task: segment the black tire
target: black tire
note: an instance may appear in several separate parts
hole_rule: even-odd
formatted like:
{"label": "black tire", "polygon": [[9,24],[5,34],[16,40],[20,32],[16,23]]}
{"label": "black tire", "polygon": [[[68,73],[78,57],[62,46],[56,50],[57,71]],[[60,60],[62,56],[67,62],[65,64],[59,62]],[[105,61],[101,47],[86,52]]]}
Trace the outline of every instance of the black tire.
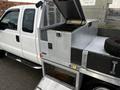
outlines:
{"label": "black tire", "polygon": [[0,58],[6,57],[5,56],[5,51],[1,50],[0,51]]}
{"label": "black tire", "polygon": [[114,56],[120,57],[120,37],[118,38],[109,38],[105,40],[104,48],[106,52]]}
{"label": "black tire", "polygon": [[116,90],[116,87],[105,82],[104,82],[97,80],[93,80],[88,82],[87,82],[84,86],[82,90]]}

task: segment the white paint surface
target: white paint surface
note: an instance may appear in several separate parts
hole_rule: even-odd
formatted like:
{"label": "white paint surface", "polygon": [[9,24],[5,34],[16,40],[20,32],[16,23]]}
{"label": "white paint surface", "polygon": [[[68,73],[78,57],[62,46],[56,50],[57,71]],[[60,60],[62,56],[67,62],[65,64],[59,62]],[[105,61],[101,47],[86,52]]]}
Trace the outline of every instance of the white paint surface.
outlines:
{"label": "white paint surface", "polygon": [[120,0],[113,0],[113,4],[110,5],[110,8],[120,8]]}
{"label": "white paint surface", "polygon": [[94,6],[96,4],[96,0],[80,0],[82,5],[85,6]]}

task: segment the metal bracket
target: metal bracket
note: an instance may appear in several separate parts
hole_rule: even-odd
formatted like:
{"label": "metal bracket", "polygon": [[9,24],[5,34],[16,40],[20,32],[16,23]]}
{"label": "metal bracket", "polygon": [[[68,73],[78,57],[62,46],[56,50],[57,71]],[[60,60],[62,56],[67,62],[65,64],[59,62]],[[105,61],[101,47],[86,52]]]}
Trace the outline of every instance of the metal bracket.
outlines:
{"label": "metal bracket", "polygon": [[84,50],[82,54],[82,67],[86,68],[87,64],[88,51]]}
{"label": "metal bracket", "polygon": [[109,72],[114,75],[117,73],[115,73],[116,65],[119,63],[116,61],[112,61],[113,66],[111,71]]}

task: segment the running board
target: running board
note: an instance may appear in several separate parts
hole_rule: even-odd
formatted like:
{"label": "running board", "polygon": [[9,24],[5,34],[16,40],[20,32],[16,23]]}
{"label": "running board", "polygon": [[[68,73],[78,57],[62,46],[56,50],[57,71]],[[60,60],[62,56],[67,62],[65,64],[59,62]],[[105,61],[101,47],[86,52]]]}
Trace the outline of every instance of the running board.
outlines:
{"label": "running board", "polygon": [[31,62],[18,56],[14,55],[10,53],[7,53],[4,55],[10,58],[23,64],[27,66],[38,70],[43,68],[42,67],[42,66],[38,64]]}

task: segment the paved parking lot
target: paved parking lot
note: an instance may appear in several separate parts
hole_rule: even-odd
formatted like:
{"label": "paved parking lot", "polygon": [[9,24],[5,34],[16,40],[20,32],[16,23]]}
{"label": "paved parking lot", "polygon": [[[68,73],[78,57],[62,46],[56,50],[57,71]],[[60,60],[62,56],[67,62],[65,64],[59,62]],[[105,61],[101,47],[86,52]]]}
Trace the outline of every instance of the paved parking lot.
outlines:
{"label": "paved parking lot", "polygon": [[40,80],[42,75],[41,70],[36,70],[28,67],[22,64],[11,59],[7,57],[0,59],[0,90],[34,90],[34,89],[39,82]]}

